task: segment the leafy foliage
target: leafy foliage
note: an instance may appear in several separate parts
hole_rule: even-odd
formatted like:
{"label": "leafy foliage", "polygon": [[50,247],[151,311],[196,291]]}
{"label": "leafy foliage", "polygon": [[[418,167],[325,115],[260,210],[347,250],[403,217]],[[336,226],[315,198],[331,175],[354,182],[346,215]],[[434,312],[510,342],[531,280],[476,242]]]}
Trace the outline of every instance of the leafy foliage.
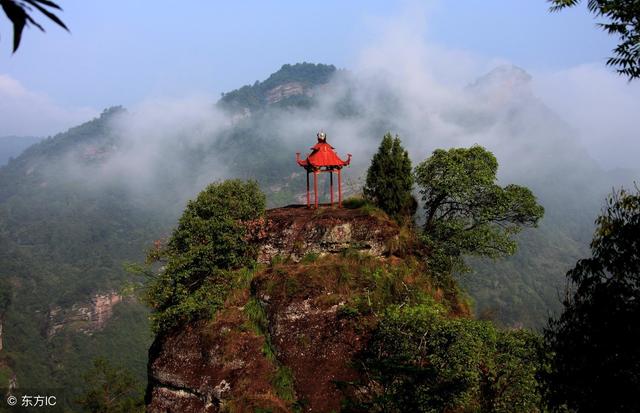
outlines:
{"label": "leafy foliage", "polygon": [[412,166],[407,151],[403,148],[399,137],[392,138],[391,133],[386,133],[383,138],[377,153],[374,155],[367,173],[366,182],[363,190],[365,198],[374,203],[388,214],[397,218],[401,216],[412,216],[415,212],[417,204],[411,193],[413,185]]}
{"label": "leafy foliage", "polygon": [[[619,44],[613,49],[614,55],[607,60],[607,65],[615,67],[618,73],[625,76],[630,80],[640,78],[640,2],[632,0],[588,0],[587,4],[589,11],[599,17],[606,17],[609,22],[598,24],[609,34],[619,36]],[[557,11],[578,5],[581,0],[548,0],[552,5],[550,11]]]}
{"label": "leafy foliage", "polygon": [[102,358],[97,358],[94,362],[93,368],[87,372],[84,377],[86,385],[85,393],[76,401],[85,411],[95,413],[117,413],[144,412],[144,402],[142,386],[128,370],[112,366],[108,361]]}
{"label": "leafy foliage", "polygon": [[37,9],[49,19],[61,27],[68,31],[67,26],[50,9],[62,10],[57,4],[49,0],[0,0],[0,4],[6,16],[11,22],[13,26],[13,52],[15,53],[19,47],[21,40],[23,30],[26,25],[31,24],[35,26],[39,29],[44,32],[44,28],[37,22],[35,21],[30,13],[33,8]]}
{"label": "leafy foliage", "polygon": [[416,181],[420,188],[425,211],[424,238],[426,244],[431,251],[433,268],[440,272],[461,271],[467,269],[462,260],[462,255],[476,255],[494,258],[513,254],[516,250],[516,243],[511,236],[521,231],[522,227],[535,227],[544,213],[544,208],[537,203],[535,197],[528,188],[511,184],[503,188],[496,183],[498,164],[494,155],[482,147],[474,146],[470,148],[455,148],[448,150],[439,149],[434,151],[431,157],[419,164],[415,169]]}
{"label": "leafy foliage", "polygon": [[174,326],[180,322],[196,317],[206,316],[223,304],[226,293],[231,286],[232,277],[230,271],[252,264],[254,252],[245,240],[245,228],[241,222],[259,218],[265,213],[265,198],[255,181],[228,180],[223,182],[212,184],[202,191],[195,200],[189,202],[167,245],[151,251],[148,258],[150,262],[160,261],[165,265],[160,273],[149,285],[146,295],[146,300],[155,311],[152,317],[154,329],[163,330]]}
{"label": "leafy foliage", "polygon": [[592,256],[579,261],[567,275],[573,288],[564,301],[564,310],[558,318],[551,320],[545,334],[550,347],[555,353],[553,372],[551,378],[552,398],[557,405],[564,405],[581,412],[627,412],[640,410],[640,401],[636,392],[640,385],[640,355],[637,342],[640,332],[640,192],[630,193],[620,189],[609,197],[607,206],[596,222],[597,227],[591,246]]}
{"label": "leafy foliage", "polygon": [[366,396],[352,406],[352,410],[379,412],[405,412],[479,411],[488,412],[536,411],[542,406],[541,388],[536,376],[544,369],[545,359],[541,337],[525,330],[509,331],[496,330],[490,323],[466,319],[450,319],[442,308],[431,303],[408,307],[392,306],[386,312],[374,334],[363,363],[367,376],[373,380],[368,389],[358,393]]}

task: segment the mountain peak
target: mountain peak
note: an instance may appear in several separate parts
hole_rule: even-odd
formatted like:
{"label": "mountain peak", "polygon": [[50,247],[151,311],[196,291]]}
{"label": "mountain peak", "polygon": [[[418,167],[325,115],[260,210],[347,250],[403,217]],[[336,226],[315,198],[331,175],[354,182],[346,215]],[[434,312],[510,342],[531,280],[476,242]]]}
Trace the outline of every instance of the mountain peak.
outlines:
{"label": "mountain peak", "polygon": [[335,65],[317,64],[304,62],[293,64],[285,64],[277,71],[272,74],[264,81],[257,81],[252,85],[246,85],[240,88],[224,94],[218,104],[226,109],[230,109],[234,111],[254,111],[272,104],[279,104],[284,106],[308,104],[308,98],[312,96],[315,87],[328,83],[336,70]]}
{"label": "mountain peak", "polygon": [[502,84],[519,85],[525,85],[530,83],[532,76],[525,70],[517,66],[509,64],[503,64],[505,65],[500,65],[494,68],[484,75],[478,78],[471,86],[496,85]]}
{"label": "mountain peak", "polygon": [[532,76],[522,68],[514,65],[501,65],[496,67],[483,76],[479,77],[476,81],[469,85],[467,89],[483,98],[493,102],[497,101],[501,103],[510,101],[515,98],[530,97],[531,93],[530,85]]}

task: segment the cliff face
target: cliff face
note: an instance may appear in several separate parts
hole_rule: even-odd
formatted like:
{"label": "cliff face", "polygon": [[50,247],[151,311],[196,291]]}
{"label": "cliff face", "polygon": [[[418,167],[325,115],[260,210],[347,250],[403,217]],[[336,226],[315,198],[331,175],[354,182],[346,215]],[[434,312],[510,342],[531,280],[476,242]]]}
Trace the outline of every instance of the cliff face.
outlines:
{"label": "cliff face", "polygon": [[[253,411],[258,408],[267,409],[262,411],[288,412],[299,406],[305,411],[325,412],[339,410],[343,395],[334,382],[356,380],[360,374],[350,365],[350,361],[361,348],[367,332],[360,331],[351,319],[339,317],[339,310],[345,306],[345,300],[338,296],[334,285],[335,279],[323,281],[324,287],[304,275],[305,265],[293,264],[295,268],[287,268],[296,275],[284,277],[276,271],[269,270],[255,278],[252,284],[252,293],[248,292],[231,303],[211,321],[194,323],[157,339],[150,350],[148,408],[152,412],[184,412]],[[263,309],[268,329],[262,333],[251,327],[252,315],[247,313],[247,309],[256,303]],[[292,286],[296,281],[301,284]]]}
{"label": "cliff face", "polygon": [[286,411],[285,404],[275,396],[269,378],[275,374],[275,366],[263,355],[264,338],[248,330],[242,328],[248,320],[240,307],[227,309],[219,314],[214,321],[207,322],[203,321],[191,324],[157,339],[151,347],[149,364],[148,411],[155,412],[217,412],[231,400],[235,399],[242,400],[244,407],[249,408],[254,405],[269,406],[278,411]]}
{"label": "cliff face", "polygon": [[289,97],[299,95],[305,94],[310,95],[312,91],[305,89],[303,84],[299,82],[290,82],[275,87],[267,91],[266,98],[268,104],[273,104],[283,100]]}
{"label": "cliff face", "polygon": [[258,262],[267,264],[276,257],[289,258],[298,263],[306,254],[326,255],[339,253],[348,249],[379,257],[388,254],[398,236],[399,230],[396,224],[384,217],[376,216],[357,209],[320,208],[319,210],[309,209],[303,206],[291,206],[269,210],[264,219],[249,223],[249,242],[258,246]]}
{"label": "cliff face", "polygon": [[265,220],[251,223],[250,239],[259,249],[261,264],[245,287],[231,292],[223,309],[216,313],[214,319],[194,322],[158,336],[149,351],[147,406],[148,412],[251,412],[255,411],[288,412],[294,411],[317,412],[339,411],[344,400],[353,391],[345,384],[363,379],[357,360],[376,324],[377,311],[395,299],[406,300],[417,290],[437,295],[418,273],[424,269],[418,260],[409,262],[385,255],[398,238],[398,227],[383,217],[376,217],[357,210],[282,208],[269,211]]}
{"label": "cliff face", "polygon": [[54,306],[49,310],[47,324],[47,338],[51,338],[65,328],[71,328],[87,335],[92,335],[94,332],[102,330],[112,315],[114,306],[122,301],[123,297],[115,292],[109,292],[105,293],[92,295],[90,302],[73,304],[70,308],[62,308],[58,306]]}

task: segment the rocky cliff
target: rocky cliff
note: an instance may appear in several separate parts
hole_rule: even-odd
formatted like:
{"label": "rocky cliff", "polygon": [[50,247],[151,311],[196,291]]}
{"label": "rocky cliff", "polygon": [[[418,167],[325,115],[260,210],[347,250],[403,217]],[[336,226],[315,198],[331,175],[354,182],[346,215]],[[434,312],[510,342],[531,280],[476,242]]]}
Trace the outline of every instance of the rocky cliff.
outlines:
{"label": "rocky cliff", "polygon": [[63,308],[58,306],[54,306],[48,311],[46,334],[47,338],[51,338],[65,328],[69,328],[87,335],[91,335],[95,332],[103,329],[113,313],[113,307],[122,301],[124,297],[114,291],[105,293],[99,293],[92,295],[90,301],[85,303],[77,303],[68,308]]}
{"label": "rocky cliff", "polygon": [[323,207],[317,210],[297,205],[282,208],[270,209],[265,218],[258,221],[249,223],[249,242],[256,245],[258,249],[258,263],[270,263],[275,257],[288,258],[298,263],[306,254],[324,255],[340,253],[345,250],[355,250],[377,257],[388,255],[398,239],[399,230],[397,225],[376,211],[367,212],[361,209],[343,209]]}
{"label": "rocky cliff", "polygon": [[[223,308],[213,319],[196,321],[158,336],[149,351],[147,406],[149,412],[289,412],[293,411],[320,412],[338,411],[345,400],[354,395],[354,389],[348,384],[364,380],[363,372],[358,368],[358,357],[366,345],[382,308],[392,303],[409,302],[422,293],[444,302],[448,299],[442,291],[430,284],[424,274],[423,262],[414,258],[402,259],[391,255],[398,243],[400,228],[383,215],[360,210],[322,208],[318,211],[290,207],[268,211],[265,219],[251,223],[249,241],[256,244],[261,264],[252,273],[245,286],[232,292]],[[462,305],[452,304],[452,311],[466,312]]]}

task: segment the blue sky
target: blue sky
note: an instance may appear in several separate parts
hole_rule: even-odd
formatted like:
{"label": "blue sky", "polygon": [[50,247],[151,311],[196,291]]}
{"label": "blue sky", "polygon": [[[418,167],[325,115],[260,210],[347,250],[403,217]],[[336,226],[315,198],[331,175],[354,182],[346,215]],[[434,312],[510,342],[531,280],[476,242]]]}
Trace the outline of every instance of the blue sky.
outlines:
{"label": "blue sky", "polygon": [[65,11],[60,14],[71,30],[69,34],[48,23],[46,35],[33,28],[26,31],[21,48],[14,56],[10,52],[10,32],[4,20],[1,26],[0,72],[17,80],[27,89],[43,93],[63,105],[101,107],[117,104],[129,105],[149,96],[191,93],[220,93],[265,77],[284,63],[303,61],[332,63],[340,67],[349,67],[358,50],[365,45],[379,20],[403,13],[408,7],[425,14],[427,21],[423,35],[432,42],[451,49],[458,49],[490,58],[501,58],[530,70],[568,67],[580,64],[604,61],[615,42],[595,27],[595,20],[583,8],[550,15],[545,0],[471,0],[424,2],[424,7],[415,7],[417,3],[378,1],[328,1],[316,2],[284,1],[275,2],[253,1],[230,2],[197,0],[182,1],[80,0],[58,0]]}

